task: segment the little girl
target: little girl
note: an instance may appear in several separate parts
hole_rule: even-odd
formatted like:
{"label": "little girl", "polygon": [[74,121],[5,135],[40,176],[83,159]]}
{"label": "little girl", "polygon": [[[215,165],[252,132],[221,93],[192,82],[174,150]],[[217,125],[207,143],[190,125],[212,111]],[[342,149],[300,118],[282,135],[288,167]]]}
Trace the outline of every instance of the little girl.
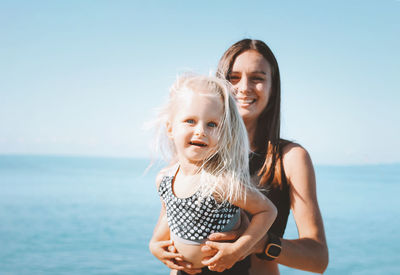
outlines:
{"label": "little girl", "polygon": [[192,263],[193,269],[205,266],[200,262],[204,256],[200,250],[201,244],[205,243],[210,233],[233,230],[240,225],[240,208],[253,215],[251,221],[245,232],[233,243],[225,244],[211,260],[208,265],[230,268],[234,263],[248,255],[251,249],[266,233],[275,219],[277,212],[273,204],[250,183],[248,171],[248,159],[249,149],[247,133],[234,101],[230,94],[230,87],[228,83],[215,77],[186,75],[179,78],[171,88],[169,101],[161,113],[160,118],[164,125],[162,131],[165,137],[166,146],[162,146],[162,138],[158,142],[159,147],[170,154],[169,162],[174,164],[159,173],[156,182],[158,192],[162,200],[162,207],[167,214],[168,226],[162,226],[162,220],[158,225],[158,236],[167,240],[169,235],[179,254],[160,253],[152,245],[152,241],[162,241],[159,239],[150,241],[150,250],[158,258],[167,258],[174,254],[177,259]]}

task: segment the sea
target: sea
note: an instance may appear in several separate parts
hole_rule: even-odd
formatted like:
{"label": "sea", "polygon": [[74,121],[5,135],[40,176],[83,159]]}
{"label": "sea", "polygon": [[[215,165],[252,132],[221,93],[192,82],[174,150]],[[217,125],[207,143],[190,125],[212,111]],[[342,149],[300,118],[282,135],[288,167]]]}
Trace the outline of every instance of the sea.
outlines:
{"label": "sea", "polygon": [[[148,245],[160,211],[160,201],[156,191],[155,179],[160,163],[148,168],[151,161],[144,159],[44,156],[0,155],[0,274],[168,274],[169,270],[149,252]],[[400,274],[400,164],[384,165],[344,166],[316,166],[318,200],[323,217],[329,250],[329,265],[325,274]],[[297,239],[296,225],[291,214],[285,234],[286,239]],[[308,274],[302,271],[280,266],[281,274]]]}

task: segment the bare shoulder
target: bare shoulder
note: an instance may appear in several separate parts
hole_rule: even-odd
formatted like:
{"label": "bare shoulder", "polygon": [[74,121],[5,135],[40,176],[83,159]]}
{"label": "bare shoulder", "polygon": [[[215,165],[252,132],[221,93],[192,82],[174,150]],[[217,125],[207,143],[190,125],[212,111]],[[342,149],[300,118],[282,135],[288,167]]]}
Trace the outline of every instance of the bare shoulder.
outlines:
{"label": "bare shoulder", "polygon": [[160,170],[156,177],[156,185],[157,191],[162,180],[165,176],[171,176],[173,174],[175,165],[170,165],[165,167]]}
{"label": "bare shoulder", "polygon": [[300,145],[296,143],[291,143],[286,145],[283,149],[282,155],[283,159],[283,164],[286,176],[289,180],[295,176],[295,175],[304,174],[314,173],[313,165],[309,154],[305,148]]}
{"label": "bare shoulder", "polygon": [[165,175],[165,171],[162,171],[165,169],[163,169],[157,174],[156,179],[156,188],[158,191],[161,182],[163,178]]}
{"label": "bare shoulder", "polygon": [[295,143],[290,143],[283,147],[283,153],[282,151],[284,164],[290,165],[294,162],[302,160],[310,159],[310,157],[306,149],[299,144]]}

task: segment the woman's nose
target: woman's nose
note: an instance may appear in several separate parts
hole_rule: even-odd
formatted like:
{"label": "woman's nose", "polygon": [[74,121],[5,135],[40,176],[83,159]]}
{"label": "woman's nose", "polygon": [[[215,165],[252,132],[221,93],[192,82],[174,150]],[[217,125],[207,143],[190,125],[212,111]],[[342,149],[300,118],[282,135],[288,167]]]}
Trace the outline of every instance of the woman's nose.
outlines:
{"label": "woman's nose", "polygon": [[245,76],[244,75],[236,85],[236,89],[238,93],[246,93],[250,91],[250,84],[248,78]]}

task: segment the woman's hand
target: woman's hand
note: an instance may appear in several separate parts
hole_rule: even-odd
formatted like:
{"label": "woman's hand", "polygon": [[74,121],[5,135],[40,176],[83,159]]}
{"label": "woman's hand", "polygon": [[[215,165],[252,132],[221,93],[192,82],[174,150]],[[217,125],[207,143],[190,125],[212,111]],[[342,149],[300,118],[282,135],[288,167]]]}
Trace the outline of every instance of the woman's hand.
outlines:
{"label": "woman's hand", "polygon": [[157,224],[154,230],[152,239],[150,240],[149,247],[150,250],[153,255],[162,262],[170,269],[180,270],[184,271],[189,274],[196,274],[202,271],[199,269],[193,269],[191,263],[184,261],[182,255],[178,253],[176,249],[172,240],[170,240],[170,233],[167,220],[164,203],[162,206]]}
{"label": "woman's hand", "polygon": [[[182,269],[178,269],[190,274],[196,274],[201,272],[201,269],[197,268],[192,268],[192,264],[188,262],[184,261],[180,258],[176,258],[174,261],[176,266],[182,267]],[[176,253],[177,251],[175,247],[176,246],[171,245],[169,246],[168,247],[168,251],[172,253]]]}
{"label": "woman's hand", "polygon": [[[228,253],[229,246],[232,246],[232,242],[239,238],[247,228],[249,224],[249,219],[247,215],[244,211],[241,211],[241,222],[240,227],[236,230],[231,231],[227,232],[219,232],[211,234],[208,238],[209,240],[200,250],[207,256],[203,259],[202,263],[209,266],[208,267],[211,271],[223,272],[223,271],[228,268],[218,264],[215,260],[218,261],[218,259],[223,261],[224,255],[222,254]],[[219,251],[221,251],[219,257],[215,258]],[[228,243],[218,243],[223,241]],[[242,260],[241,256],[238,260]],[[208,263],[212,263],[210,266]]]}
{"label": "woman's hand", "polygon": [[218,252],[214,256],[209,259],[202,261],[202,264],[207,265],[209,269],[214,271],[221,272],[226,269],[230,269],[234,264],[246,255],[242,255],[241,251],[235,248],[234,244],[230,243],[224,243],[212,242],[208,241],[205,245]]}
{"label": "woman's hand", "polygon": [[196,274],[201,272],[201,269],[193,269],[191,264],[183,260],[183,256],[177,252],[172,240],[165,241],[151,241],[149,247],[152,254],[162,262],[170,269],[180,270],[184,271],[189,274]]}
{"label": "woman's hand", "polygon": [[168,267],[171,269],[183,270],[184,268],[183,266],[179,265],[176,264],[176,261],[183,261],[183,256],[178,253],[175,252],[175,249],[173,245],[173,241],[172,240],[169,240],[165,241],[151,241],[149,245],[150,250],[152,254],[162,262]]}

